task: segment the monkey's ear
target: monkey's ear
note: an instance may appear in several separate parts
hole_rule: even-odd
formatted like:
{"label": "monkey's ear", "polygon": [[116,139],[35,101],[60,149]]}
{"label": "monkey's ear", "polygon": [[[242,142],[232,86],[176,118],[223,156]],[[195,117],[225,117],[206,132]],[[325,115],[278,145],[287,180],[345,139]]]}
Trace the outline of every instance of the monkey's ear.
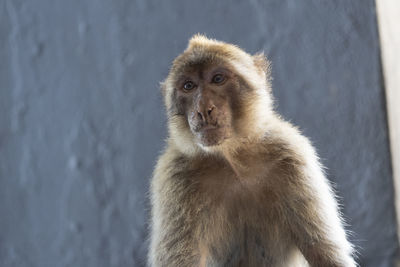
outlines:
{"label": "monkey's ear", "polygon": [[263,52],[261,52],[252,56],[255,66],[261,71],[265,73],[268,78],[270,75],[271,69],[271,65],[269,61],[267,59]]}

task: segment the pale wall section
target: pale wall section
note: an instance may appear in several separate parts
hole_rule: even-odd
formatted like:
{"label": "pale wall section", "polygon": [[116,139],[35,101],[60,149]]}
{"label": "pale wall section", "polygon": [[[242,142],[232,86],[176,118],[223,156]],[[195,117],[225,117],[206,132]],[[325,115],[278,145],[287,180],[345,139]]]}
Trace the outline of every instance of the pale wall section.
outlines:
{"label": "pale wall section", "polygon": [[158,83],[166,76],[170,62],[186,45],[188,37],[198,32],[239,45],[251,52],[265,50],[272,62],[277,107],[285,117],[295,123],[312,139],[328,169],[329,178],[336,183],[345,216],[354,234],[351,238],[359,249],[361,266],[378,267],[391,266],[398,248],[393,200],[393,191],[383,88],[381,76],[379,42],[373,0],[342,1],[155,1],[39,0],[35,1],[1,0],[0,8],[0,266],[37,267],[70,266],[94,267],[119,266],[144,266],[147,248],[148,182],[156,159],[166,136],[165,119]]}
{"label": "pale wall section", "polygon": [[[400,104],[400,44],[400,1],[394,0],[382,0],[376,2],[378,14],[378,22],[379,28],[382,58],[386,97],[389,126],[392,161],[393,176],[395,187],[396,199],[397,221],[400,222]],[[398,235],[400,228],[398,222]]]}

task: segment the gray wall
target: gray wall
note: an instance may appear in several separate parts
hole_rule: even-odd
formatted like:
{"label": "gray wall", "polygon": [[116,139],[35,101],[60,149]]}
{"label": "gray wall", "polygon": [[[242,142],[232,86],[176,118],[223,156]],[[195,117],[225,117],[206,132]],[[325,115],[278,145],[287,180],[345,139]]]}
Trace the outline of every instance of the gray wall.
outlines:
{"label": "gray wall", "polygon": [[330,179],[335,182],[352,235],[351,239],[358,246],[360,266],[392,266],[397,250],[392,181],[375,9],[373,0],[341,1],[239,1],[165,1],[25,0],[0,0],[0,266],[36,267],[65,266],[144,266],[147,248],[148,186],[153,166],[166,137],[164,112],[158,84],[167,74],[171,60],[184,49],[190,36],[198,31],[211,37],[235,43],[252,53],[264,50],[272,61],[274,79],[273,84],[278,110],[289,120],[298,125],[317,147]]}

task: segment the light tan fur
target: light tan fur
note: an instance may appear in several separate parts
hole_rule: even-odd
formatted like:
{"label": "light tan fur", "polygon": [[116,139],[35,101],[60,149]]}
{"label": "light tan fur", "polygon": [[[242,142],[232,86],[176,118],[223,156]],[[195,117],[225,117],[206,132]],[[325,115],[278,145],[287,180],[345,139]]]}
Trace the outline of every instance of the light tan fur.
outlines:
{"label": "light tan fur", "polygon": [[323,172],[314,149],[308,140],[293,126],[279,117],[274,111],[270,85],[270,66],[263,54],[251,56],[236,46],[197,35],[190,40],[188,48],[174,62],[169,75],[162,85],[167,111],[171,110],[176,103],[173,97],[177,77],[189,64],[207,57],[231,67],[253,90],[240,96],[244,107],[239,118],[234,118],[235,126],[232,136],[215,146],[205,146],[198,142],[191,131],[186,116],[176,116],[169,112],[168,117],[169,136],[166,149],[158,161],[151,184],[152,219],[151,224],[151,243],[149,257],[149,266],[340,266],[356,266],[352,256],[352,246],[347,240],[333,193]]}

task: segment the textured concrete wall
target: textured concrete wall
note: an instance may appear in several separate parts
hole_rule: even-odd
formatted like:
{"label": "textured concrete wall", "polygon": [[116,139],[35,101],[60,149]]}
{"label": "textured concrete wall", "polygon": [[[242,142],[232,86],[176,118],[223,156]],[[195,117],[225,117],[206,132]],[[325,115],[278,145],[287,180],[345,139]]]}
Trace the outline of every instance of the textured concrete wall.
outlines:
{"label": "textured concrete wall", "polygon": [[358,247],[361,266],[379,267],[392,266],[398,247],[396,236],[391,173],[375,11],[374,0],[341,1],[211,1],[170,1],[120,0],[116,1],[74,0],[0,0],[0,266],[37,267],[68,266],[141,266],[145,264],[148,206],[147,194],[149,177],[166,134],[164,114],[158,84],[166,75],[171,60],[184,49],[190,36],[198,32],[239,45],[253,53],[264,49],[273,63],[273,84],[278,108],[286,118],[298,125],[314,142],[328,170],[329,178],[336,183],[345,216],[354,234],[351,238]]}

